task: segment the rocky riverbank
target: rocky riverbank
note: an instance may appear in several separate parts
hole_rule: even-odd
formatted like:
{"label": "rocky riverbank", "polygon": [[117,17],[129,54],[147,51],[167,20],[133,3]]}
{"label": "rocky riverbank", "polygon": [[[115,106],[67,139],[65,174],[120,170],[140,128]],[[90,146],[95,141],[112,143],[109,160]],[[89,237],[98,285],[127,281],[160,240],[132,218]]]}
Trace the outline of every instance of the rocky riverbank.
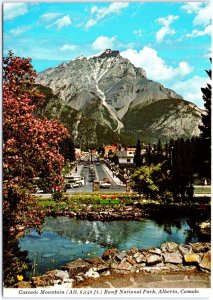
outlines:
{"label": "rocky riverbank", "polygon": [[194,218],[195,216],[197,220],[207,221],[205,220],[210,219],[211,210],[210,205],[202,205],[168,204],[164,204],[148,202],[147,203],[138,201],[136,201],[133,203],[125,203],[125,201],[121,201],[116,204],[111,204],[107,205],[101,204],[88,204],[78,203],[73,207],[73,203],[56,203],[46,209],[46,215],[55,216],[69,216],[69,217],[83,220],[96,221],[128,220],[139,220],[142,218],[171,217],[171,218],[180,216],[185,217],[189,217],[193,214]]}
{"label": "rocky riverbank", "polygon": [[211,243],[203,243],[177,244],[173,242],[167,242],[162,244],[160,248],[139,249],[134,247],[125,251],[119,251],[116,249],[109,249],[105,251],[101,257],[78,259],[67,264],[62,267],[61,270],[52,270],[47,272],[41,276],[34,277],[28,282],[19,282],[16,287],[55,287],[68,288],[81,286],[89,280],[95,280],[98,278],[110,276],[134,274],[161,273],[159,274],[175,272],[191,272],[196,271],[210,273],[211,269]]}
{"label": "rocky riverbank", "polygon": [[[114,205],[108,205],[80,204],[74,209],[65,202],[55,203],[47,208],[43,208],[45,212],[46,216],[65,216],[76,219],[92,221],[100,221],[104,222],[121,220],[130,221],[140,221],[144,218],[157,219],[167,219],[179,218],[180,214],[183,217],[190,218],[193,214],[193,225],[196,229],[199,232],[203,235],[211,236],[211,220],[210,218],[211,210],[209,205],[200,206],[200,205],[191,205],[172,204],[168,205],[156,203],[141,204],[140,202],[136,201],[130,204],[126,203],[122,203]],[[9,231],[10,234],[16,234],[18,238],[24,234],[26,228],[21,224],[16,226],[16,228],[11,227]]]}
{"label": "rocky riverbank", "polygon": [[49,215],[62,216],[69,216],[69,217],[83,220],[96,221],[104,221],[123,220],[127,220],[131,221],[136,220],[141,220],[141,218],[148,217],[148,214],[144,211],[139,208],[133,206],[113,207],[101,207],[95,208],[91,206],[84,206],[77,212],[70,211],[66,211],[50,212]]}

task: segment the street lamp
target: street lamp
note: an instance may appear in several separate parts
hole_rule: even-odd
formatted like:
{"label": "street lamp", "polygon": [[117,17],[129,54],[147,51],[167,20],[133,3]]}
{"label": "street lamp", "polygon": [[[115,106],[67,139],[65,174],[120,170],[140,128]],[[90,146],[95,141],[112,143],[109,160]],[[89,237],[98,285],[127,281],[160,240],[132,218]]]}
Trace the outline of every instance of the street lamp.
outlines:
{"label": "street lamp", "polygon": [[125,174],[124,174],[126,181],[126,192],[130,192],[130,183],[129,179],[130,175],[130,171],[125,168],[124,170]]}

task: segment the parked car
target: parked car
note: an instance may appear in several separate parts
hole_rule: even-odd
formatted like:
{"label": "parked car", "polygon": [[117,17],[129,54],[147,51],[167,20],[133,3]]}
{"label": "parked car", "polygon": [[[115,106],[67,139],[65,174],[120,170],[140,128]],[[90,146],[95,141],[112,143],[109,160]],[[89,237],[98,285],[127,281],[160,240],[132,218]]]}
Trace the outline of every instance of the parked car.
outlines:
{"label": "parked car", "polygon": [[82,176],[65,176],[65,189],[66,189],[82,186],[85,184],[84,179],[84,177]]}
{"label": "parked car", "polygon": [[68,180],[69,181],[65,182],[65,191],[67,189],[71,189],[75,187],[79,187],[80,186],[78,182],[77,184],[77,182]]}
{"label": "parked car", "polygon": [[110,188],[111,186],[111,184],[105,181],[100,181],[100,187],[103,188]]}
{"label": "parked car", "polygon": [[94,175],[90,175],[88,180],[89,182],[93,182],[96,178],[96,176]]}

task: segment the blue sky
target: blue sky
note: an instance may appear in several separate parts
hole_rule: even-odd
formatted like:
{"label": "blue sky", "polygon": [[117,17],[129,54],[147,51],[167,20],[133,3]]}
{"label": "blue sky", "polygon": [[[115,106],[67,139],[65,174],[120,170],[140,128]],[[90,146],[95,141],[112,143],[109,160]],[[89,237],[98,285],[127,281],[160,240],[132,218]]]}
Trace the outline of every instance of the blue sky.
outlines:
{"label": "blue sky", "polygon": [[205,86],[208,78],[204,70],[210,68],[209,58],[211,54],[211,37],[212,31],[210,2],[103,2],[98,2],[25,2],[7,3],[3,4],[3,52],[5,56],[10,49],[17,55],[23,57],[31,57],[33,65],[37,72],[56,66],[63,62],[71,60],[81,55],[86,56],[92,56],[103,51],[107,48],[120,51],[122,56],[127,57],[135,66],[144,68],[148,78],[157,81],[181,94],[184,98],[202,107],[203,103],[200,87]]}

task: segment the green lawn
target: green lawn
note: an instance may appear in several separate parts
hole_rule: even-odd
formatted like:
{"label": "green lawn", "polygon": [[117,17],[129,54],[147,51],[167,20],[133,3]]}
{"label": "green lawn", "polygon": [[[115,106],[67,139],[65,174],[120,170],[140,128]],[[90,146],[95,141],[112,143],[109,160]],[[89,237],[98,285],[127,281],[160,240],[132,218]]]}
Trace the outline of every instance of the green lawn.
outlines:
{"label": "green lawn", "polygon": [[194,193],[197,194],[211,194],[211,187],[209,186],[202,186],[204,187],[197,186],[199,187],[194,187]]}

